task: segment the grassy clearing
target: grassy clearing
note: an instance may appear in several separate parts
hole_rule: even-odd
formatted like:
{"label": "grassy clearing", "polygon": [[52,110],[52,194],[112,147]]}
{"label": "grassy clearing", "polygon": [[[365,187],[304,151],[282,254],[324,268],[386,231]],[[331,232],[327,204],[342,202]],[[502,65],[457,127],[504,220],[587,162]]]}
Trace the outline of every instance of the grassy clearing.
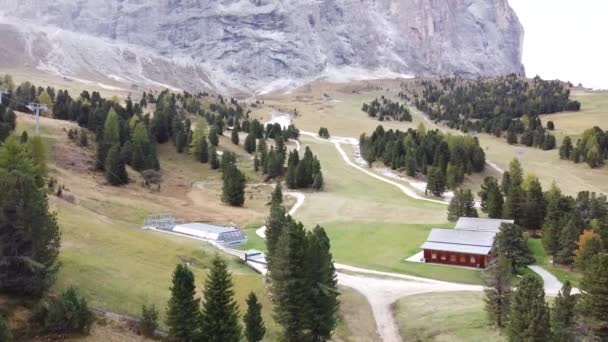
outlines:
{"label": "grassy clearing", "polygon": [[[163,312],[170,294],[169,289],[173,270],[176,264],[182,262],[189,262],[196,276],[199,297],[210,259],[217,251],[197,241],[134,228],[112,221],[108,222],[94,216],[88,210],[56,200],[55,207],[58,212],[63,238],[61,258],[62,266],[55,289],[59,291],[71,285],[77,285],[90,300],[91,306],[138,316],[142,304],[155,304]],[[254,290],[264,305],[264,317],[271,332],[276,332],[276,327],[271,317],[271,305],[263,281],[257,274],[235,259],[227,258],[235,285],[236,296],[242,311],[246,308],[245,299],[249,292]]]}
{"label": "grassy clearing", "polygon": [[566,134],[572,137],[575,143],[578,137],[586,130],[594,126],[598,126],[603,129],[608,128],[608,92],[574,92],[572,97],[576,100],[580,101],[582,105],[581,111],[577,112],[570,112],[547,115],[542,116],[543,125],[550,120],[554,122],[556,128],[554,133],[560,142]]}
{"label": "grassy clearing", "polygon": [[339,287],[340,295],[339,297],[341,304],[339,315],[339,324],[331,341],[340,342],[365,342],[380,341],[379,335],[377,334],[375,322],[371,308],[365,297],[353,289],[345,287]]}
{"label": "grassy clearing", "polygon": [[332,144],[320,142],[309,138],[302,138],[302,146],[308,145],[321,161],[325,186],[322,192],[307,193],[307,197],[305,203],[297,213],[295,217],[307,224],[323,224],[327,222],[349,222],[353,221],[366,222],[431,223],[445,223],[447,206],[430,202],[419,201],[406,196],[395,186],[381,182],[347,165],[341,158],[336,149]]}
{"label": "grassy clearing", "polygon": [[555,265],[551,262],[551,258],[546,252],[542,243],[541,239],[528,239],[528,246],[534,256],[536,260],[536,264],[543,266],[548,271],[554,275],[561,282],[570,281],[574,287],[578,287],[582,278],[582,274],[574,271],[570,271],[569,268],[561,265]]}
{"label": "grassy clearing", "polygon": [[401,336],[409,341],[448,341],[452,342],[463,341],[506,341],[505,337],[496,330],[490,327],[484,310],[483,293],[477,292],[452,292],[448,293],[433,293],[416,295],[403,298],[394,305],[394,313],[399,326]]}

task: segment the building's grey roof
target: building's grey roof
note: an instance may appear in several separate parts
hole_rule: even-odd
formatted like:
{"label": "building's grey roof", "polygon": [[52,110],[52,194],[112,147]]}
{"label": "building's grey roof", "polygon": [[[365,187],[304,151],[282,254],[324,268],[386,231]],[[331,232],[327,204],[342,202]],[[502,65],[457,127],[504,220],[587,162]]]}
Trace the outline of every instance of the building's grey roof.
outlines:
{"label": "building's grey roof", "polygon": [[485,231],[496,232],[496,233],[500,231],[500,227],[502,223],[513,223],[515,222],[512,220],[496,219],[484,218],[460,217],[456,224],[455,229],[460,230],[466,230]]}
{"label": "building's grey roof", "polygon": [[429,234],[426,242],[420,247],[423,249],[431,249],[458,252],[477,254],[488,254],[493,246],[496,232],[488,231],[463,230],[451,229],[433,228]]}
{"label": "building's grey roof", "polygon": [[226,227],[213,225],[202,223],[194,222],[196,223],[187,223],[178,225],[174,228],[184,228],[196,230],[208,233],[214,233],[218,234],[226,232],[231,232],[236,230],[238,228],[230,227]]}

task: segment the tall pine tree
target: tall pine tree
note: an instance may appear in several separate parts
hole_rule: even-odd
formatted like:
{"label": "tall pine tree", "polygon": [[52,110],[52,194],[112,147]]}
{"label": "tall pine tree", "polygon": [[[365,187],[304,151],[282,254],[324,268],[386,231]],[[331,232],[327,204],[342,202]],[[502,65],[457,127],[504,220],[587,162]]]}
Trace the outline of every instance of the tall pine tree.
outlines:
{"label": "tall pine tree", "polygon": [[207,278],[204,287],[204,300],[202,304],[201,325],[201,333],[200,340],[207,342],[238,342],[241,337],[242,328],[239,319],[238,306],[234,299],[233,283],[225,261],[217,254],[214,258]]}
{"label": "tall pine tree", "polygon": [[245,325],[245,336],[248,342],[257,342],[262,341],[265,335],[266,331],[265,325],[261,315],[262,305],[258,301],[257,296],[251,291],[246,301],[247,303],[247,311],[243,318]]}
{"label": "tall pine tree", "polygon": [[495,327],[502,328],[506,325],[512,295],[511,286],[512,269],[510,261],[503,254],[499,254],[484,272],[484,278],[486,289],[484,289],[485,297],[485,307],[490,321]]}
{"label": "tall pine tree", "polygon": [[315,342],[326,341],[330,339],[333,331],[337,324],[337,314],[339,306],[337,283],[337,277],[333,262],[333,258],[330,249],[330,241],[322,227],[316,226],[313,231],[308,233],[307,267],[309,272],[308,279],[311,293],[309,302],[311,310],[310,319],[308,323],[310,332],[311,340]]}
{"label": "tall pine tree", "polygon": [[168,327],[168,334],[169,338],[180,341],[193,341],[197,335],[200,314],[198,300],[194,298],[195,291],[194,275],[187,265],[178,264],[173,274],[172,286],[170,289],[171,293],[171,297],[167,305],[166,319],[166,323]]}
{"label": "tall pine tree", "polygon": [[545,295],[542,280],[531,274],[527,274],[520,281],[514,293],[512,300],[507,329],[507,334],[510,341],[550,341],[551,339],[549,307],[545,301]]}
{"label": "tall pine tree", "polygon": [[594,257],[584,274],[580,286],[582,293],[579,299],[578,311],[581,315],[586,326],[591,329],[598,340],[603,341],[608,340],[608,254],[603,253]]}

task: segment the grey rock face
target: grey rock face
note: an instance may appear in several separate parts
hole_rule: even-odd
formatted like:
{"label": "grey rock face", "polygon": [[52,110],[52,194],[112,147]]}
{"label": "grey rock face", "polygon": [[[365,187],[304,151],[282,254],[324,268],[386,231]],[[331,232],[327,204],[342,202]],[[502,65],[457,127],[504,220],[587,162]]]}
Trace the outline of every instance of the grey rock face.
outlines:
{"label": "grey rock face", "polygon": [[[441,75],[486,76],[523,72],[521,53],[523,30],[515,14],[506,0],[153,0],[28,0],[23,1],[9,1],[1,8],[0,33],[7,31],[16,43],[15,53],[23,54],[22,61],[69,75],[96,75],[133,82],[157,82],[183,88],[202,88],[258,91],[271,82],[314,78],[330,71],[347,67],[351,70],[381,70],[413,75]],[[22,37],[15,37],[15,32],[20,32]],[[13,64],[14,58],[6,58]]]}

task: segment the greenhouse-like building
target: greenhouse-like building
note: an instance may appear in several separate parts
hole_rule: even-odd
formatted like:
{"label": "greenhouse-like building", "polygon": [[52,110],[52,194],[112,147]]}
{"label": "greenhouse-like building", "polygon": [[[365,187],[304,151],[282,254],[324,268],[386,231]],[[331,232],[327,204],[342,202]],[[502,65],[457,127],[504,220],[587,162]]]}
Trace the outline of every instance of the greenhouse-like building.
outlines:
{"label": "greenhouse-like building", "polygon": [[195,222],[196,223],[185,223],[174,226],[172,230],[173,232],[187,235],[201,238],[207,240],[211,240],[223,245],[239,245],[247,243],[247,235],[240,229],[236,227],[227,227]]}

